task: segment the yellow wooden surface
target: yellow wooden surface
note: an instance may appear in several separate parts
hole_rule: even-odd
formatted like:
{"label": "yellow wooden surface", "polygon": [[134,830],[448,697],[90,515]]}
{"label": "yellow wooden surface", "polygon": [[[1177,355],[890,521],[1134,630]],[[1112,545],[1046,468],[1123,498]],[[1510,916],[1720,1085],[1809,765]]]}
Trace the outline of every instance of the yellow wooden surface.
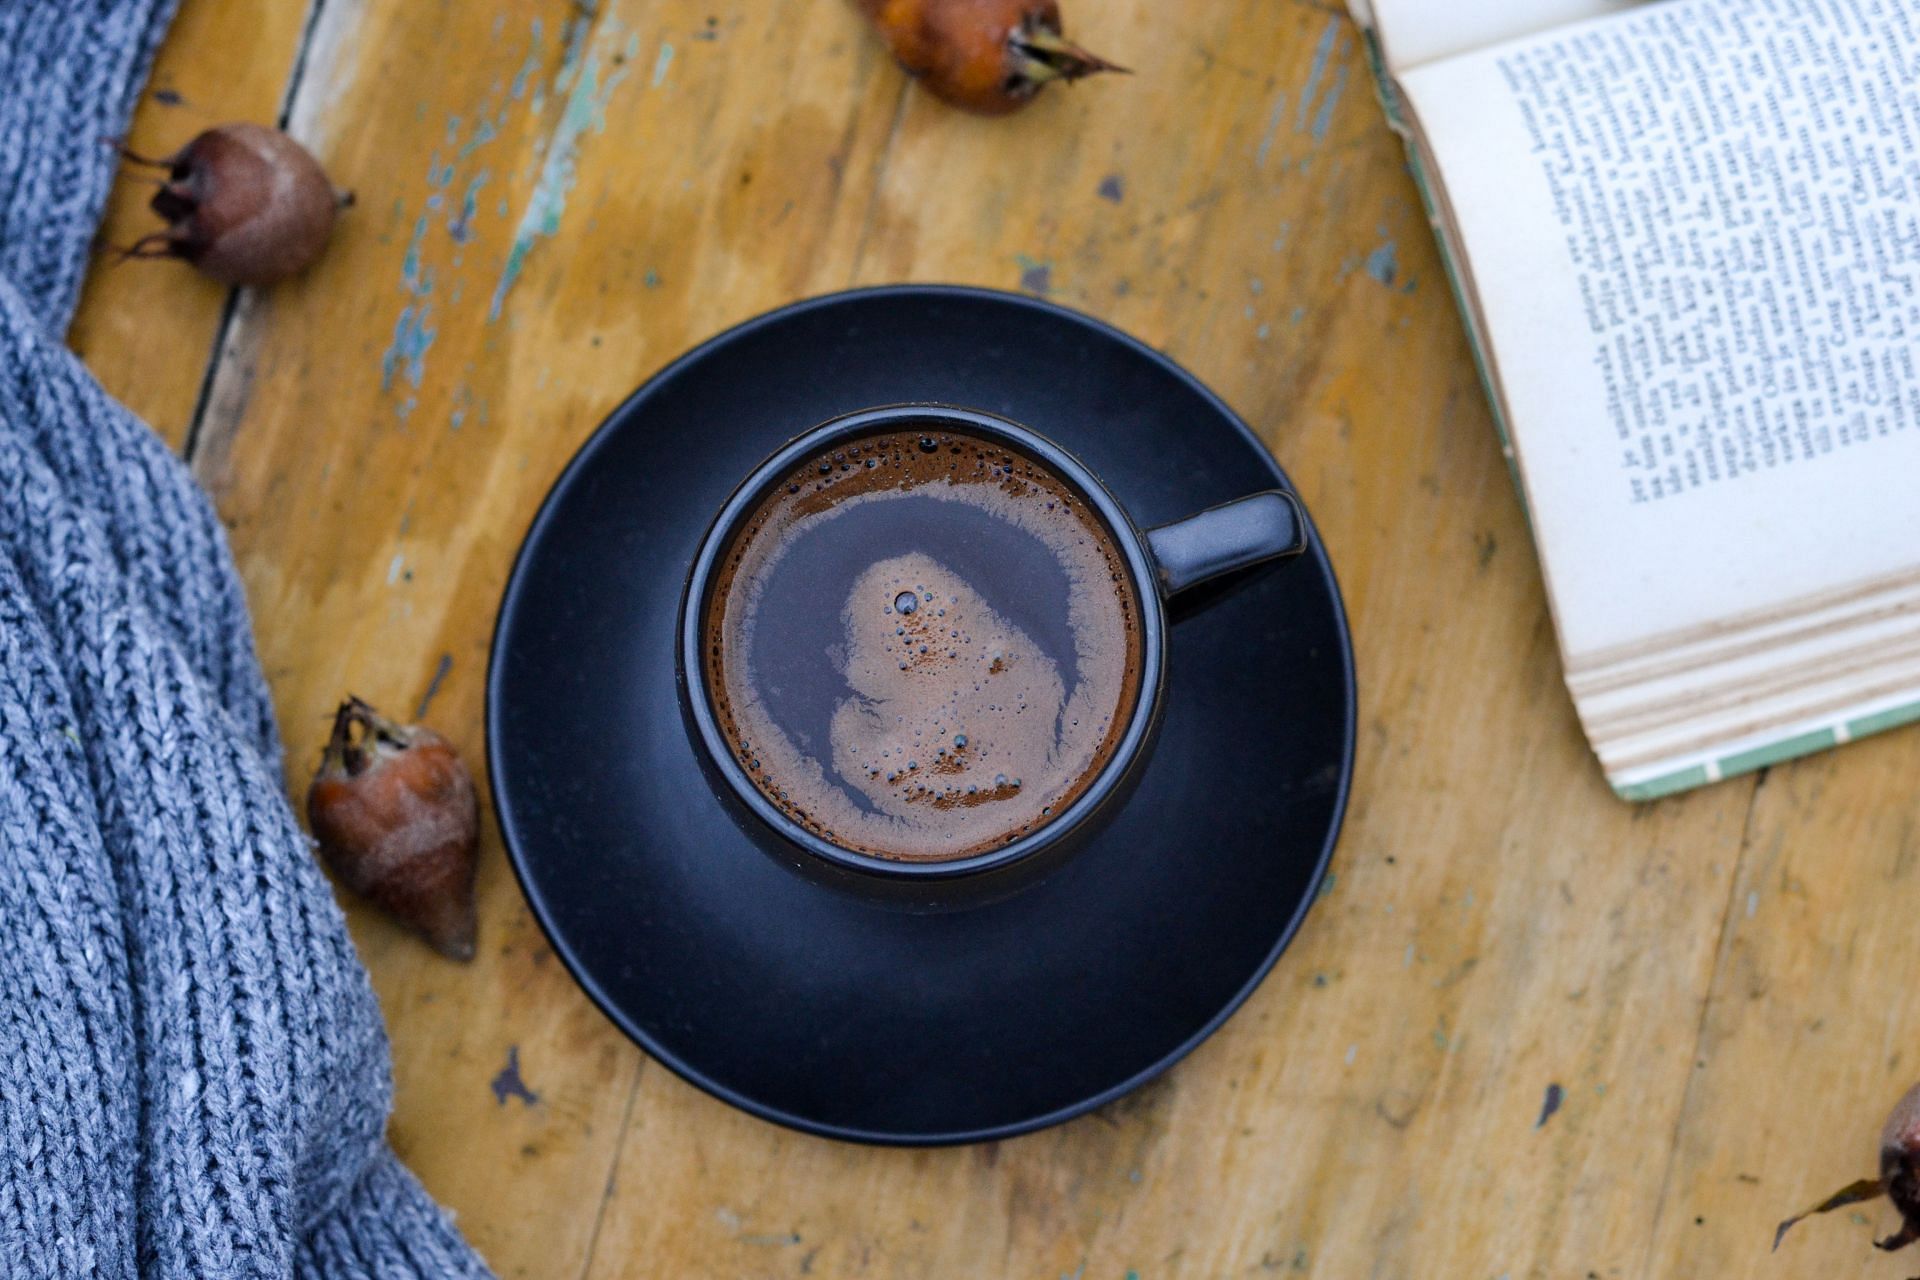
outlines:
{"label": "yellow wooden surface", "polygon": [[[134,141],[157,150],[224,114],[270,120],[289,98],[291,127],[359,197],[325,260],[303,280],[235,301],[166,263],[97,271],[74,335],[106,380],[179,444],[194,425],[193,464],[231,526],[300,793],[332,705],[347,690],[407,711],[449,660],[430,718],[477,764],[490,623],[520,534],[568,455],[621,396],[689,344],[772,305],[855,283],[934,279],[1038,290],[1127,328],[1195,370],[1255,425],[1310,502],[1339,570],[1357,641],[1363,727],[1353,802],[1330,890],[1277,970],[1225,1029],[1161,1081],[1089,1118],[1017,1141],[930,1153],[858,1149],[792,1134],[729,1110],[644,1059],[576,991],[531,921],[491,831],[481,853],[482,954],[463,969],[349,905],[394,1035],[397,1145],[503,1276],[1451,1276],[1909,1275],[1918,1264],[1870,1253],[1884,1205],[1804,1224],[1772,1260],[1765,1253],[1778,1218],[1871,1168],[1880,1116],[1920,1068],[1920,1003],[1909,998],[1920,734],[1900,733],[1642,809],[1609,797],[1565,698],[1537,567],[1402,154],[1373,101],[1355,33],[1337,6],[1301,0],[1079,0],[1069,31],[1137,72],[1078,85],[1000,122],[961,117],[906,84],[842,0],[496,0],[495,4],[328,0],[317,11],[186,0],[157,81],[186,102],[143,106]],[[140,191],[122,184],[110,233],[137,235]],[[533,1100],[494,1087],[511,1059]],[[1550,1084],[1565,1103],[1540,1123]]]}

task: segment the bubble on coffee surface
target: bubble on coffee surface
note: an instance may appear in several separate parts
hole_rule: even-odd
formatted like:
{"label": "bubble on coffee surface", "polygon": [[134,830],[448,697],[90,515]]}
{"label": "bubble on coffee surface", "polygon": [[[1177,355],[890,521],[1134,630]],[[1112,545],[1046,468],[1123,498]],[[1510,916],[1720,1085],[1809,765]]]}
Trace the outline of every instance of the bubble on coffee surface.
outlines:
{"label": "bubble on coffee surface", "polygon": [[[843,670],[852,695],[841,700],[833,718],[831,739],[834,770],[856,787],[874,812],[912,821],[928,808],[937,811],[994,804],[1018,794],[1011,786],[992,782],[1007,770],[1033,775],[1085,772],[1097,746],[1094,732],[1061,731],[1062,721],[1101,728],[1100,720],[1081,704],[1068,713],[1068,699],[1058,667],[1022,629],[999,616],[969,584],[926,555],[908,554],[878,563],[855,583],[843,615],[848,637]],[[944,601],[946,618],[924,623],[925,610],[894,608],[908,617],[903,637],[873,605],[909,581],[923,594],[899,593],[908,601]],[[1093,692],[1083,680],[1076,694],[1083,705]],[[933,633],[960,643],[924,642]]]}
{"label": "bubble on coffee surface", "polygon": [[1004,846],[1064,813],[1111,755],[1138,695],[1139,605],[1115,543],[1075,491],[1037,461],[986,440],[948,432],[874,436],[809,459],[775,485],[735,538],[706,611],[706,666],[715,710],[741,764],[764,795],[800,823],[844,848],[905,860],[944,860]]}

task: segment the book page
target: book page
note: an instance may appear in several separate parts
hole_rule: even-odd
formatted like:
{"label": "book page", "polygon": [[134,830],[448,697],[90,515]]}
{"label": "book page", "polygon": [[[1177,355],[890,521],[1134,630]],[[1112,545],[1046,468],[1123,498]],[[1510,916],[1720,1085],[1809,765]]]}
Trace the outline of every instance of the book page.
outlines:
{"label": "book page", "polygon": [[1357,22],[1374,26],[1388,70],[1398,73],[1449,55],[1475,50],[1568,23],[1634,7],[1648,0],[1349,0]]}
{"label": "book page", "polygon": [[1668,0],[1661,4],[1421,67],[1400,80],[1443,181],[1475,287],[1570,669],[1592,654],[1920,565],[1920,99],[1920,19],[1900,0]]}

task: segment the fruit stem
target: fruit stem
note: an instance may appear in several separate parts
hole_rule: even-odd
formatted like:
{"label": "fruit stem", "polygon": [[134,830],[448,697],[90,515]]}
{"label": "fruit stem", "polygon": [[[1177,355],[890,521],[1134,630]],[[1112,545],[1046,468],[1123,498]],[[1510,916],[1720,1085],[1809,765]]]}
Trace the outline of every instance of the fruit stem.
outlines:
{"label": "fruit stem", "polygon": [[1886,1193],[1886,1188],[1879,1179],[1861,1179],[1843,1188],[1827,1198],[1780,1223],[1773,1240],[1773,1250],[1777,1251],[1782,1240],[1790,1228],[1806,1218],[1877,1198]]}
{"label": "fruit stem", "polygon": [[137,153],[127,146],[121,138],[104,134],[100,139],[101,143],[113,149],[127,162],[148,167],[166,169],[171,168],[172,161],[152,158]]}
{"label": "fruit stem", "polygon": [[130,245],[116,249],[115,263],[135,259],[154,259],[174,256],[174,250],[167,231],[156,231],[140,238]]}

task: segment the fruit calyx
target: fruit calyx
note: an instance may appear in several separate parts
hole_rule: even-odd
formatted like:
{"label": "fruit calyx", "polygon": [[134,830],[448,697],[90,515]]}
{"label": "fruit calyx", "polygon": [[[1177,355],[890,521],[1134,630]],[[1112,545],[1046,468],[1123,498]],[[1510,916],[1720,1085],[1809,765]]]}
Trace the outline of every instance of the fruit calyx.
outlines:
{"label": "fruit calyx", "polygon": [[1071,82],[1099,72],[1130,74],[1128,69],[1103,59],[1064,37],[1059,29],[1044,16],[1029,13],[1008,36],[1008,51],[1011,68],[1006,89],[1011,93],[1030,94],[1046,83],[1056,80]]}
{"label": "fruit calyx", "polygon": [[350,695],[337,709],[331,734],[323,753],[322,772],[357,777],[374,765],[411,748],[416,738],[416,729],[389,720],[356,695]]}

